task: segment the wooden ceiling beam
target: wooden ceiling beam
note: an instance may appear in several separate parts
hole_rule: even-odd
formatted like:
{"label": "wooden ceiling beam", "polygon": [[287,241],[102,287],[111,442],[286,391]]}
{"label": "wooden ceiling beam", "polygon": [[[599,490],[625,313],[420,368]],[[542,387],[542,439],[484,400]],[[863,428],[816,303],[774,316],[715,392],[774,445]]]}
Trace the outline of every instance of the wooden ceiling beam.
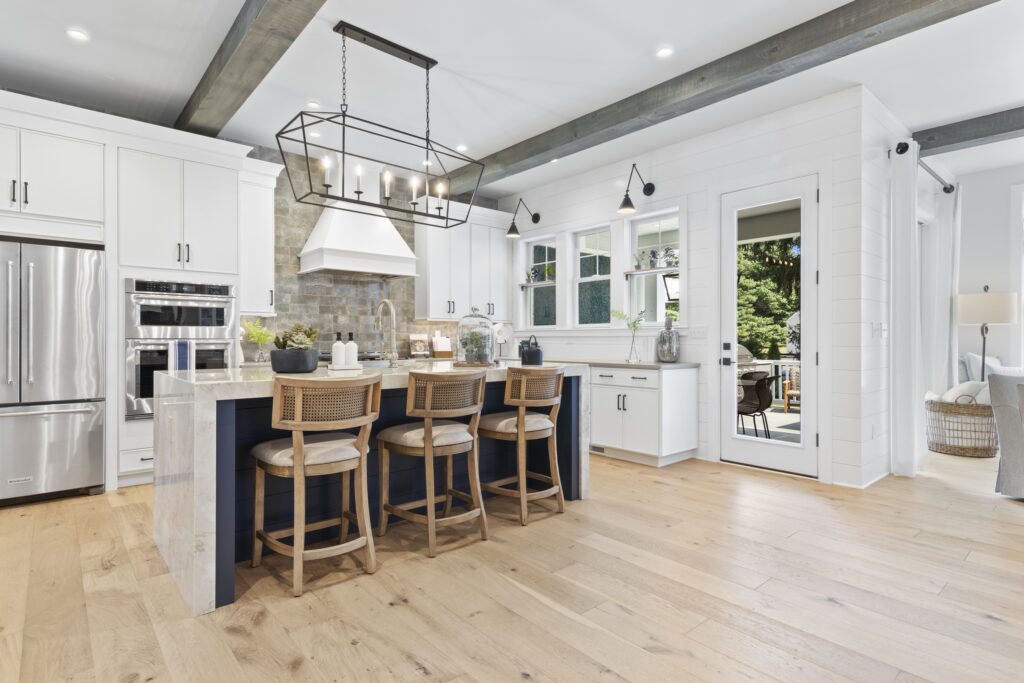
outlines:
{"label": "wooden ceiling beam", "polygon": [[326,0],[247,0],[175,124],[176,128],[216,137],[322,7]]}
{"label": "wooden ceiling beam", "polygon": [[920,145],[920,156],[931,156],[1024,136],[1024,107],[1011,109],[923,130],[913,133],[913,137]]}
{"label": "wooden ceiling beam", "polygon": [[[990,4],[998,0],[857,0],[704,65],[482,158],[485,165],[481,186],[488,184],[643,129],[915,31]],[[451,194],[469,191],[475,183],[475,173],[453,172]]]}

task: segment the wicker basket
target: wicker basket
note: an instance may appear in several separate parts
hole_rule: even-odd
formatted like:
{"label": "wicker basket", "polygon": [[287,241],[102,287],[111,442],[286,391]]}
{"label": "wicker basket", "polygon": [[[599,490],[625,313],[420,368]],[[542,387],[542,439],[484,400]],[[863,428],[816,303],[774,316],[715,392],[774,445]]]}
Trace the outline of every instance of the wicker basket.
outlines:
{"label": "wicker basket", "polygon": [[977,404],[972,397],[961,397],[969,400],[961,402],[926,401],[927,431],[928,447],[930,451],[959,456],[985,458],[997,455],[998,443],[994,415],[991,405]]}

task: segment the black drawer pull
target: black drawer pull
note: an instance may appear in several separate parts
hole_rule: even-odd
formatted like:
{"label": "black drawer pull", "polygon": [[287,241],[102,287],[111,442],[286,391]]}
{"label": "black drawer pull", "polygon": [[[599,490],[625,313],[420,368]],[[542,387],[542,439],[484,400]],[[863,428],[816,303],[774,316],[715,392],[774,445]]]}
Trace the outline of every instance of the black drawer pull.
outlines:
{"label": "black drawer pull", "polygon": [[646,381],[648,379],[647,377],[639,376],[632,376],[631,379],[636,380]]}
{"label": "black drawer pull", "polygon": [[612,378],[615,376],[613,375],[599,374],[598,376],[602,378]]}

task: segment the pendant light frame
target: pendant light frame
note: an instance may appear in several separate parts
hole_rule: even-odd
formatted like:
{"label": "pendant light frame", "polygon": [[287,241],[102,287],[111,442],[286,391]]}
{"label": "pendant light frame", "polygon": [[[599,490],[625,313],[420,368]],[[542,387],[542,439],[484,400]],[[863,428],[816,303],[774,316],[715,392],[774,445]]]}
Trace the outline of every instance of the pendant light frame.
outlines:
{"label": "pendant light frame", "polygon": [[[415,224],[447,229],[466,223],[480,187],[484,167],[483,163],[430,138],[430,70],[439,62],[429,57],[340,20],[333,29],[342,37],[342,101],[339,112],[299,111],[276,135],[279,150],[285,160],[285,170],[296,202],[374,216],[386,215]],[[426,71],[426,134],[420,135],[349,114],[346,87],[347,73],[347,42],[348,38],[407,62]],[[351,162],[379,166],[393,177],[391,188],[402,177],[423,182],[424,193],[410,202],[393,199],[388,192],[382,191],[379,202],[362,198],[361,176],[352,182]],[[450,194],[452,169],[474,168],[476,178],[467,203],[459,206],[454,213]],[[322,158],[337,158],[339,162],[332,183],[316,183],[314,172]],[[378,158],[373,152],[362,148],[359,144],[372,148],[374,142],[402,151],[403,162]],[[287,163],[286,148],[296,150],[303,159],[299,166]],[[431,195],[430,190],[440,183],[444,190]],[[422,168],[409,165],[417,159],[422,159]],[[329,144],[330,139],[341,144]]]}
{"label": "pendant light frame", "polygon": [[521,235],[515,222],[520,206],[524,208],[530,216],[532,223],[535,224],[539,223],[541,218],[540,213],[532,212],[521,197],[518,202],[509,228],[505,236],[510,239],[518,239]]}
{"label": "pendant light frame", "polygon": [[644,180],[637,167],[637,163],[633,163],[630,172],[624,197],[618,208],[618,213],[623,214],[633,214],[636,210],[629,195],[630,188],[632,179],[635,174],[643,184],[642,189],[643,194],[648,197],[653,195],[655,191],[655,185]]}

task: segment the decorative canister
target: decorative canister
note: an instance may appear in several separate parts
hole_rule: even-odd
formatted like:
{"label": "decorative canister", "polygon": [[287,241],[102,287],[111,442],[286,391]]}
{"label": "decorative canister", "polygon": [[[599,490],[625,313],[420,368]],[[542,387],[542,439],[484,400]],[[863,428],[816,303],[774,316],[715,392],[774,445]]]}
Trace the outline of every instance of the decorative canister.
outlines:
{"label": "decorative canister", "polygon": [[658,360],[665,363],[677,362],[679,358],[679,346],[680,344],[678,331],[672,328],[672,317],[666,317],[664,329],[659,332],[656,343],[656,349]]}
{"label": "decorative canister", "polygon": [[470,314],[461,319],[457,327],[458,350],[458,361],[470,365],[488,366],[493,364],[495,356],[494,349],[494,325],[488,317],[480,313],[478,307],[473,307]]}

